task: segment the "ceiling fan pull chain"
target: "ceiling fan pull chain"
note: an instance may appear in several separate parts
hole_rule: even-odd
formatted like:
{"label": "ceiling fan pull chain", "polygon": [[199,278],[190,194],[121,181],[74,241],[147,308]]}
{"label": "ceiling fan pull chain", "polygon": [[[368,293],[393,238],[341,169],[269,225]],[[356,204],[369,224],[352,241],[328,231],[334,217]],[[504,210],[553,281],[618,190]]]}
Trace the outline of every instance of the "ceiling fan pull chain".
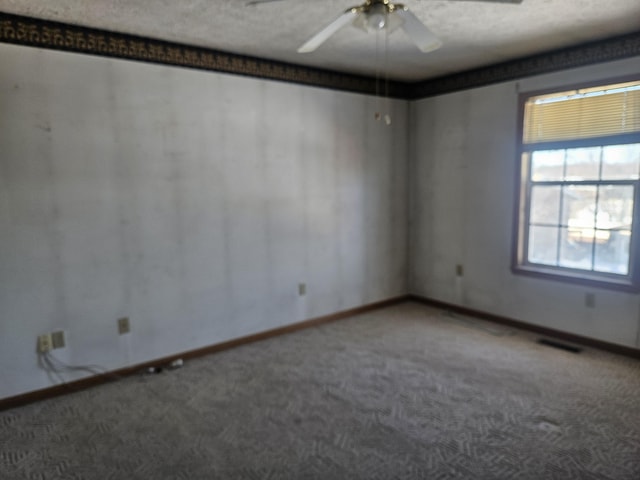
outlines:
{"label": "ceiling fan pull chain", "polygon": [[380,47],[380,43],[379,39],[380,31],[376,29],[375,34],[376,41],[375,60],[376,67],[375,70],[375,84],[376,106],[376,111],[373,117],[377,120],[381,120],[381,110],[380,87],[380,57],[379,53]]}
{"label": "ceiling fan pull chain", "polygon": [[390,126],[391,122],[390,110],[389,87],[389,71],[388,60],[389,38],[389,29],[387,28],[383,30],[385,30],[385,39],[384,62],[385,86],[385,108],[386,112],[384,116],[385,123]]}

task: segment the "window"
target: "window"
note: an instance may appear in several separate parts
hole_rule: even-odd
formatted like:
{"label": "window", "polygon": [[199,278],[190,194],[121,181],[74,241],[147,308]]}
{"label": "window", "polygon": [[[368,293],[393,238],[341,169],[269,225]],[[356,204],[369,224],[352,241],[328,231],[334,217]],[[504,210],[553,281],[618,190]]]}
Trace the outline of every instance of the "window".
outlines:
{"label": "window", "polygon": [[639,80],[549,93],[521,94],[521,136],[519,144],[520,171],[519,180],[520,186],[516,222],[516,247],[514,251],[514,268],[516,272],[580,283],[638,291],[640,284],[640,85]]}

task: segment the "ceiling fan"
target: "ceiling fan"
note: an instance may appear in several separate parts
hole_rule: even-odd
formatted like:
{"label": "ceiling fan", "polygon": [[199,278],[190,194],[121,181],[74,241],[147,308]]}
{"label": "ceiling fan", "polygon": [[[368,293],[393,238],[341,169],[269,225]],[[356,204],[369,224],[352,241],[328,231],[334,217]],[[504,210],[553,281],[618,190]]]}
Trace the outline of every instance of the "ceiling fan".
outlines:
{"label": "ceiling fan", "polygon": [[[386,29],[387,34],[391,33],[401,27],[407,35],[422,52],[428,53],[441,47],[442,43],[429,29],[426,25],[419,20],[406,6],[400,3],[394,3],[390,0],[366,0],[363,4],[351,7],[346,10],[338,17],[313,36],[298,49],[298,53],[308,53],[314,51],[339,30],[349,24],[367,31],[378,31]],[[523,0],[474,0],[496,3],[520,4]],[[254,5],[274,2],[283,0],[250,0],[245,5]]]}

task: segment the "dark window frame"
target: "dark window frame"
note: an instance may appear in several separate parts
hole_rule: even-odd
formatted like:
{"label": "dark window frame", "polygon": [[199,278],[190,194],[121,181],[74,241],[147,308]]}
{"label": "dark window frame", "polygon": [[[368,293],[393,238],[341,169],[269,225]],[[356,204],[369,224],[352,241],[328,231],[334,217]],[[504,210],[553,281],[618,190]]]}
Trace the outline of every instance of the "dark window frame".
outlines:
{"label": "dark window frame", "polygon": [[527,258],[529,236],[531,193],[533,181],[531,179],[531,162],[526,155],[539,150],[553,150],[625,144],[640,143],[640,133],[625,134],[594,138],[547,142],[527,145],[523,143],[525,108],[527,100],[532,97],[566,91],[610,85],[640,80],[636,75],[576,85],[561,85],[557,87],[520,93],[518,98],[516,167],[515,195],[512,240],[513,240],[511,270],[515,274],[567,283],[580,286],[610,289],[619,291],[634,292],[640,291],[640,180],[626,180],[560,181],[555,183],[565,185],[570,184],[593,185],[630,184],[634,185],[634,200],[629,251],[629,273],[625,275],[559,266],[547,265],[529,262]]}

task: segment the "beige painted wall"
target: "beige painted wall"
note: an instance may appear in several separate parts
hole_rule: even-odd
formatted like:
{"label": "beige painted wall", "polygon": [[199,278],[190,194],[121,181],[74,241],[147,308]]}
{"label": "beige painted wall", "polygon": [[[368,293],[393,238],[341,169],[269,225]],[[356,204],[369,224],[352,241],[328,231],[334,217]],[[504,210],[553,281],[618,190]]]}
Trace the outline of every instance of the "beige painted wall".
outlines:
{"label": "beige painted wall", "polygon": [[[412,293],[623,345],[639,347],[640,295],[593,289],[512,275],[510,267],[515,161],[516,100],[518,92],[634,72],[637,58],[473,89],[413,102],[391,101],[393,123],[389,128],[373,119],[379,101],[368,96],[220,74],[0,44],[0,345],[0,362],[7,366],[0,382],[0,399],[52,385],[36,361],[36,335],[60,329],[66,331],[68,347],[54,352],[64,362],[118,368],[408,293]],[[118,337],[115,319],[129,315],[133,333]],[[595,293],[596,308],[585,307],[585,293]],[[455,264],[464,264],[464,278],[455,277]],[[307,283],[307,296],[298,296],[298,282]]]}
{"label": "beige painted wall", "polygon": [[[512,231],[516,182],[516,137],[518,92],[531,91],[637,73],[640,59],[634,58],[483,87],[421,100],[410,105],[412,132],[410,173],[412,194],[411,204],[409,281],[411,293],[555,329],[632,347],[640,347],[640,295],[579,286],[515,275],[511,271]],[[595,294],[595,308],[585,306],[586,293]],[[464,277],[456,277],[455,267],[458,263],[464,265]]]}
{"label": "beige painted wall", "polygon": [[[406,293],[407,209],[407,102],[391,101],[393,122],[390,128],[373,119],[377,99],[360,95],[227,75],[0,44],[0,364],[5,365],[0,383],[0,399],[52,385],[36,361],[36,335],[61,329],[66,332],[68,346],[53,353],[71,364],[96,364],[113,369],[293,323]],[[117,336],[116,318],[130,316],[132,334]],[[298,282],[307,283],[307,296],[298,296]]]}

